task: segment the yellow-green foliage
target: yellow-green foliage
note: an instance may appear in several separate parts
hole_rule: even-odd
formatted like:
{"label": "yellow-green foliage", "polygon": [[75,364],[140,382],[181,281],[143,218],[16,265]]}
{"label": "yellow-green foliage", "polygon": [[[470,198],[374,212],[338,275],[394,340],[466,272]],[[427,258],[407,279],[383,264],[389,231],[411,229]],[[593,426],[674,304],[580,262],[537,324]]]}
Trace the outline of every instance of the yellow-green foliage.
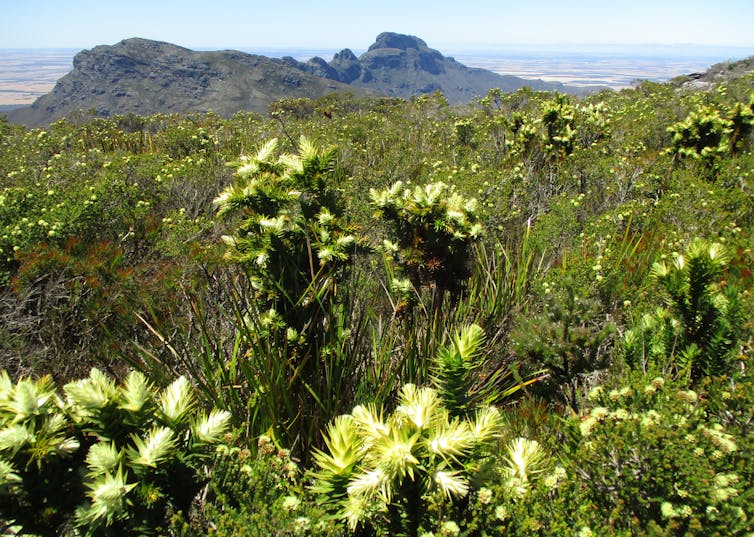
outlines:
{"label": "yellow-green foliage", "polygon": [[223,442],[231,416],[225,411],[197,412],[190,385],[182,376],[162,391],[156,391],[141,373],[132,372],[120,387],[96,368],[89,377],[66,385],[61,398],[49,376],[38,380],[22,379],[14,384],[4,371],[0,377],[0,510],[4,521],[18,525],[24,532],[45,533],[66,532],[65,525],[76,524],[84,534],[121,535],[125,532],[153,533],[171,510],[187,510],[200,485],[205,463],[215,444]]}
{"label": "yellow-green foliage", "polygon": [[[316,472],[314,489],[328,508],[352,530],[365,527],[368,531],[404,531],[409,535],[416,535],[420,527],[427,529],[436,523],[442,526],[444,517],[436,519],[435,509],[447,516],[457,512],[464,499],[494,473],[492,456],[495,444],[503,432],[500,413],[495,407],[481,406],[467,418],[452,417],[436,390],[409,384],[402,386],[394,413],[387,416],[375,405],[359,405],[349,414],[338,417],[328,426],[325,436],[327,451],[315,451]],[[512,494],[519,496],[526,494],[530,481],[542,468],[544,453],[536,442],[518,439],[511,443],[499,468]]]}

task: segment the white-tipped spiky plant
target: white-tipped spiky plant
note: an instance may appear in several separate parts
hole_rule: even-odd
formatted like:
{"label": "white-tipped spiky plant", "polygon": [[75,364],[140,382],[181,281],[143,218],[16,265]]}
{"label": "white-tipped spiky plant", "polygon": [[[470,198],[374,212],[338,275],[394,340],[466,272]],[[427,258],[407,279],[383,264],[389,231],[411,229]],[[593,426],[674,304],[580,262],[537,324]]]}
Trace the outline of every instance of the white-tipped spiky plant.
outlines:
{"label": "white-tipped spiky plant", "polygon": [[694,382],[707,375],[722,375],[731,372],[734,351],[738,340],[737,327],[741,326],[741,303],[739,290],[733,286],[722,283],[723,274],[731,259],[731,253],[724,245],[696,238],[690,244],[684,253],[674,255],[671,262],[662,261],[655,263],[651,270],[652,277],[663,286],[666,296],[666,306],[644,317],[630,330],[626,332],[623,342],[623,350],[627,363],[642,368],[650,363],[689,375]]}
{"label": "white-tipped spiky plant", "polygon": [[532,478],[546,469],[546,455],[543,448],[537,441],[520,437],[512,440],[507,446],[504,458],[505,465],[502,470],[507,486],[514,497],[522,497],[528,492]]}
{"label": "white-tipped spiky plant", "polygon": [[[72,432],[65,416],[63,402],[57,394],[51,377],[46,376],[36,380],[25,378],[13,384],[5,371],[0,371],[0,519],[11,520],[33,533],[43,533],[48,526],[59,524],[65,518],[65,511],[76,505],[68,500],[77,490],[77,484],[67,480],[67,467],[77,462],[80,438]],[[56,509],[49,504],[50,488],[57,489]]]}
{"label": "white-tipped spiky plant", "polygon": [[396,534],[416,535],[426,513],[428,502],[455,502],[467,496],[481,461],[487,458],[501,431],[501,416],[492,406],[480,409],[476,419],[451,417],[437,391],[431,388],[407,384],[400,390],[396,411],[385,419],[374,407],[357,406],[351,415],[340,416],[330,424],[324,437],[330,452],[316,451],[314,456],[318,469],[314,474],[316,481],[314,489],[342,520],[353,530],[361,526],[379,526],[383,524]]}
{"label": "white-tipped spiky plant", "polygon": [[[236,163],[235,182],[215,199],[218,215],[232,224],[232,233],[225,237],[226,258],[243,272],[251,284],[234,295],[240,342],[235,356],[243,355],[237,378],[227,379],[226,384],[247,387],[241,395],[244,408],[255,407],[249,418],[249,429],[253,435],[272,430],[278,439],[297,450],[297,455],[306,458],[320,431],[330,419],[350,407],[349,394],[357,383],[358,359],[345,355],[351,347],[351,319],[348,310],[352,304],[345,281],[351,269],[357,242],[354,227],[347,222],[338,188],[339,179],[335,148],[321,148],[304,136],[298,142],[296,153],[278,154],[278,140],[271,140],[255,155]],[[228,389],[217,387],[220,397],[226,397]]]}
{"label": "white-tipped spiky plant", "polygon": [[432,362],[432,380],[445,406],[452,416],[471,417],[478,408],[497,403],[538,380],[536,377],[518,381],[511,381],[512,372],[500,368],[487,372],[483,372],[484,358],[483,352],[486,339],[483,329],[477,325],[472,324],[462,328],[455,333],[449,343],[441,346]]}
{"label": "white-tipped spiky plant", "polygon": [[378,216],[392,223],[395,227],[394,242],[397,246],[397,261],[417,289],[425,286],[436,287],[441,298],[444,291],[449,291],[456,298],[469,275],[468,261],[471,245],[482,236],[482,226],[478,223],[477,200],[464,198],[450,185],[440,182],[407,188],[399,181],[386,190],[370,189],[370,198]]}
{"label": "white-tipped spiky plant", "polygon": [[120,535],[146,531],[163,524],[167,511],[186,509],[205,477],[204,464],[214,445],[220,443],[229,427],[230,414],[215,410],[195,416],[195,404],[190,384],[182,377],[158,393],[140,373],[131,373],[121,387],[95,368],[89,377],[64,386],[66,401],[61,400],[49,376],[36,381],[23,379],[13,384],[4,372],[0,372],[0,513],[20,526],[25,533],[55,534],[62,525],[76,523],[83,534]]}

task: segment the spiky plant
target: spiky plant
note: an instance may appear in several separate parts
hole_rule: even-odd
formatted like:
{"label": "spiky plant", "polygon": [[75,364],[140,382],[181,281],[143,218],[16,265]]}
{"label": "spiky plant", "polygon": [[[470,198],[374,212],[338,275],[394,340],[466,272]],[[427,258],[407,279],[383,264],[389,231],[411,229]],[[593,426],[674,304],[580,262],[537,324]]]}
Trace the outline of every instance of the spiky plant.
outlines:
{"label": "spiky plant", "polygon": [[545,150],[551,158],[561,158],[573,152],[576,135],[574,124],[575,108],[570,104],[568,96],[555,93],[554,100],[543,103],[542,114],[542,122],[546,130],[542,137],[545,145]]}
{"label": "spiky plant", "polygon": [[709,106],[701,106],[698,110],[690,112],[686,119],[667,128],[668,133],[672,136],[672,146],[666,150],[672,155],[675,163],[685,159],[701,161],[714,177],[714,169],[718,159],[730,151],[730,135],[732,128],[732,122],[721,115],[719,111]]}
{"label": "spiky plant", "polygon": [[469,417],[480,407],[497,403],[536,381],[536,375],[529,379],[511,381],[512,374],[510,370],[498,368],[491,371],[483,371],[484,359],[483,353],[486,337],[483,329],[477,325],[472,324],[462,328],[454,334],[450,343],[441,346],[433,360],[433,373],[432,380],[445,406],[453,417]]}
{"label": "spiky plant", "polygon": [[501,431],[500,413],[493,407],[481,407],[474,416],[466,418],[451,417],[437,390],[408,384],[401,389],[395,411],[386,418],[374,406],[356,406],[351,414],[338,417],[328,428],[324,439],[330,452],[315,451],[316,466],[314,490],[320,493],[324,502],[353,530],[362,527],[386,525],[393,534],[416,536],[427,511],[427,505],[432,502],[445,502],[452,506],[467,495],[474,479],[482,470],[483,464]]}
{"label": "spiky plant", "polygon": [[509,442],[503,459],[505,463],[502,470],[503,475],[506,480],[506,484],[514,497],[522,497],[529,491],[532,478],[546,469],[546,455],[544,449],[537,441],[519,437]]}
{"label": "spiky plant", "polygon": [[298,154],[277,155],[278,139],[268,141],[254,157],[243,157],[236,165],[236,181],[214,199],[219,218],[241,217],[235,233],[223,237],[227,259],[240,264],[248,275],[258,298],[265,304],[266,309],[278,312],[286,326],[302,332],[306,322],[301,316],[301,303],[314,301],[325,288],[333,288],[337,282],[338,272],[348,266],[356,239],[351,228],[344,224],[342,207],[332,182],[336,172],[334,148],[322,149],[303,136],[299,141]]}
{"label": "spiky plant", "polygon": [[458,295],[469,275],[468,261],[472,245],[482,234],[482,225],[478,223],[477,204],[476,199],[467,199],[457,192],[453,186],[439,182],[408,188],[399,180],[389,188],[381,191],[370,189],[370,198],[378,216],[393,224],[395,228],[394,242],[397,246],[397,261],[416,288],[425,287],[435,287],[441,294],[447,290],[454,296]]}
{"label": "spiky plant", "polygon": [[662,285],[666,295],[666,306],[645,317],[625,336],[623,349],[628,362],[634,366],[668,359],[673,370],[686,372],[695,382],[704,376],[728,374],[731,370],[734,350],[738,339],[736,328],[741,325],[739,317],[741,313],[739,291],[733,285],[725,285],[721,280],[732,255],[724,245],[696,238],[689,245],[685,253],[674,255],[671,262],[663,261],[653,264],[651,276]]}
{"label": "spiky plant", "polygon": [[240,377],[234,384],[248,387],[247,404],[255,409],[249,417],[251,434],[259,434],[272,429],[279,439],[305,457],[319,430],[333,417],[348,408],[349,392],[356,384],[357,360],[349,355],[351,327],[350,310],[353,304],[345,282],[350,272],[357,243],[354,227],[346,222],[337,186],[338,174],[335,148],[322,149],[303,136],[295,153],[278,155],[277,140],[270,140],[256,155],[237,162],[236,180],[215,199],[218,216],[233,224],[233,234],[222,238],[227,246],[226,257],[248,277],[250,288],[240,290],[235,298],[239,333]]}
{"label": "spiky plant", "polygon": [[559,398],[574,410],[578,409],[579,400],[578,393],[587,375],[608,365],[610,356],[605,347],[615,329],[614,325],[601,319],[598,314],[598,303],[595,298],[579,296],[572,282],[566,280],[559,282],[563,289],[546,294],[543,311],[538,315],[519,318],[512,335],[515,350],[520,356],[528,358],[530,363],[548,372],[543,385],[551,384],[554,389],[552,395]]}
{"label": "spiky plant", "polygon": [[46,376],[36,380],[25,378],[13,384],[6,371],[0,371],[0,515],[0,520],[13,521],[30,533],[47,533],[61,523],[76,504],[71,500],[82,493],[82,487],[75,477],[67,469],[80,463],[80,436],[72,432],[64,412],[64,403],[58,395],[51,377]]}
{"label": "spiky plant", "polygon": [[22,379],[13,385],[5,372],[0,372],[0,511],[4,520],[14,520],[26,532],[56,534],[64,524],[75,523],[84,535],[119,535],[136,532],[147,534],[164,523],[168,511],[186,510],[205,477],[205,461],[214,446],[222,441],[230,423],[230,414],[213,409],[209,414],[193,412],[195,403],[191,387],[183,377],[158,393],[141,373],[133,372],[120,387],[96,368],[88,378],[70,383],[63,388],[67,399],[60,398],[49,376],[36,381]]}
{"label": "spiky plant", "polygon": [[470,325],[455,335],[450,345],[441,347],[435,358],[435,373],[433,379],[435,384],[451,415],[466,415],[467,411],[471,410],[472,384],[471,373],[478,364],[477,358],[480,356],[485,337],[483,330],[478,325]]}

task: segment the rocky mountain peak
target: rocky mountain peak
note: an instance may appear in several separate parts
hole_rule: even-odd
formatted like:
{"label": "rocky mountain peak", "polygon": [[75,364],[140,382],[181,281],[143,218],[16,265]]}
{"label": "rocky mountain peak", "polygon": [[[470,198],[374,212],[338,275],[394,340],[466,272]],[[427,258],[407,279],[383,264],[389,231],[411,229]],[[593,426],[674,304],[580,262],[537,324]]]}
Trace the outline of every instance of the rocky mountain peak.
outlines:
{"label": "rocky mountain peak", "polygon": [[383,32],[377,36],[376,41],[367,49],[370,51],[381,49],[398,49],[402,50],[413,49],[424,49],[428,48],[427,44],[420,38],[413,36],[389,32]]}
{"label": "rocky mountain peak", "polygon": [[349,49],[347,48],[335,54],[332,61],[335,62],[358,61],[358,59],[354,53]]}

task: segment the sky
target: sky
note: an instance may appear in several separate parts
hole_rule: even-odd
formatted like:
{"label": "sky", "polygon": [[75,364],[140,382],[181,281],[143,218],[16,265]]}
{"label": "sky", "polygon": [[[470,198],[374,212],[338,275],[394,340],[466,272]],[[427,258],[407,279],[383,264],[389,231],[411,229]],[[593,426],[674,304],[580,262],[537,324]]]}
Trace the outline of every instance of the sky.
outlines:
{"label": "sky", "polygon": [[22,0],[0,0],[0,48],[64,48],[83,49],[102,44],[113,44],[128,37],[141,37],[169,42],[194,49],[218,49],[233,48],[250,51],[280,47],[364,51],[381,31],[390,31],[419,36],[431,47],[441,50],[485,49],[503,46],[558,45],[689,45],[750,48],[754,55],[754,0],[748,0],[420,0],[373,0],[366,2],[338,0]]}

